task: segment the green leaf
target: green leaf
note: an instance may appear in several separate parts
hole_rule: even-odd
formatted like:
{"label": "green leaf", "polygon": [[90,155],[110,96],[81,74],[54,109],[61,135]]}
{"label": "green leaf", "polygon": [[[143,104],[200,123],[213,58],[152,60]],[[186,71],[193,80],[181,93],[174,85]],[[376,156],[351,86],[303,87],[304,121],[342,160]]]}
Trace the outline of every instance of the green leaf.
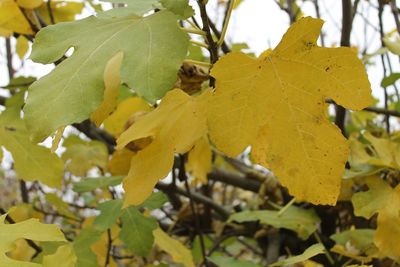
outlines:
{"label": "green leaf", "polygon": [[220,267],[261,267],[261,265],[248,261],[238,260],[231,257],[221,256],[211,256],[213,257],[209,257],[209,260],[216,264]]}
{"label": "green leaf", "polygon": [[271,267],[278,266],[282,266],[291,265],[297,263],[303,262],[319,254],[323,254],[325,249],[323,245],[318,243],[313,245],[308,248],[301,254],[296,256],[290,257],[282,261],[280,261],[270,265]]}
{"label": "green leaf", "polygon": [[73,247],[77,258],[77,267],[98,267],[96,254],[90,248],[92,244],[99,240],[102,233],[103,232],[92,227],[89,227],[82,230],[76,238],[73,243]]}
{"label": "green leaf", "polygon": [[22,90],[26,90],[36,79],[35,77],[27,77],[22,76],[18,77],[11,79],[10,83],[6,86],[4,87],[10,90],[14,90],[18,89]]}
{"label": "green leaf", "polygon": [[142,215],[136,207],[131,206],[125,209],[124,208],[121,218],[122,222],[122,226],[119,237],[135,255],[146,257],[150,251],[153,245],[154,238],[152,231],[158,227],[157,221],[151,217],[146,217]]}
{"label": "green leaf", "polygon": [[163,206],[168,200],[167,196],[163,193],[159,191],[154,193],[141,204],[140,207],[144,207],[149,209],[151,210],[159,208]]}
{"label": "green leaf", "polygon": [[306,210],[295,206],[291,206],[281,215],[276,211],[267,210],[247,211],[236,213],[230,216],[229,221],[243,222],[254,221],[260,221],[261,223],[270,225],[276,228],[283,228],[288,229],[294,231],[298,233],[299,237],[303,239],[307,239],[317,228],[318,224],[320,220],[316,214],[313,209]]}
{"label": "green leaf", "polygon": [[399,78],[400,80],[400,73],[392,73],[388,76],[383,78],[381,84],[381,86],[385,88],[390,86],[394,84]]}
{"label": "green leaf", "polygon": [[24,262],[14,260],[6,256],[6,252],[9,252],[14,246],[15,241],[22,238],[37,241],[66,241],[63,234],[57,226],[53,224],[44,224],[39,222],[38,219],[29,219],[18,223],[12,224],[6,224],[5,221],[7,214],[3,214],[5,215],[0,216],[0,266],[15,267],[31,267],[36,266],[40,267],[41,265],[36,264],[32,263]]}
{"label": "green leaf", "polygon": [[160,1],[163,6],[164,7],[175,14],[179,16],[180,19],[185,19],[194,15],[194,11],[192,7],[189,5],[188,0],[162,0]]}
{"label": "green leaf", "polygon": [[110,186],[115,186],[122,183],[123,177],[121,176],[104,176],[106,177],[102,177],[86,178],[82,180],[83,181],[73,183],[73,190],[78,193],[87,192],[92,191],[99,188],[104,188]]}
{"label": "green leaf", "polygon": [[121,69],[121,80],[130,87],[135,89],[136,93],[149,101],[154,102],[163,96],[175,84],[177,72],[187,52],[188,42],[188,36],[178,28],[176,16],[169,11],[161,11],[143,18],[133,14],[129,15],[110,18],[91,17],[74,22],[62,23],[46,27],[37,34],[32,50],[31,59],[37,62],[48,64],[60,59],[69,48],[74,47],[74,53],[55,68],[51,73],[34,83],[30,88],[24,111],[27,124],[35,140],[42,140],[60,127],[86,119],[100,104],[104,94],[103,74],[105,66],[109,59],[121,50],[124,54]]}
{"label": "green leaf", "polygon": [[123,201],[119,199],[117,200],[112,200],[105,202],[102,203],[98,205],[98,209],[102,212],[99,216],[97,216],[93,223],[93,227],[101,231],[104,231],[110,228],[111,228],[111,226],[115,224],[121,213],[122,205]]}

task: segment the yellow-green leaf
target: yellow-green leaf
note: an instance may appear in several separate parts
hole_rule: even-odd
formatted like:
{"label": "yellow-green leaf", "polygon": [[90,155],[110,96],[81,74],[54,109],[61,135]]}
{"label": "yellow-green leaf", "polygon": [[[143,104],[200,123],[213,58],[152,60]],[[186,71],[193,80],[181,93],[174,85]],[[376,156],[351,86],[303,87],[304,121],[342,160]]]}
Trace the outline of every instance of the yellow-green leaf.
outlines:
{"label": "yellow-green leaf", "polygon": [[324,99],[331,98],[344,107],[357,110],[364,108],[372,103],[370,84],[363,65],[351,48],[328,48],[318,47],[316,43],[324,21],[308,17],[300,20],[292,25],[274,51],[266,50],[257,60],[239,52],[231,53],[223,57],[214,65],[211,74],[216,80],[216,88],[209,109],[209,131],[211,139],[217,148],[229,156],[236,156],[251,144],[255,162],[270,168],[296,199],[313,203],[334,205],[339,195],[341,180],[348,153],[347,143],[337,127],[326,118]]}
{"label": "yellow-green leaf", "polygon": [[400,248],[398,244],[400,243],[400,185],[393,189],[378,176],[376,176],[367,178],[366,180],[369,190],[365,192],[360,192],[355,194],[352,199],[355,215],[369,218],[378,212],[377,228],[374,237],[374,243],[379,249],[381,253],[396,260],[400,259]]}
{"label": "yellow-green leaf", "polygon": [[75,267],[76,265],[77,259],[74,251],[72,246],[69,244],[61,246],[60,246],[54,254],[44,256],[43,259],[43,267],[55,267],[53,266],[62,267]]}
{"label": "yellow-green leaf", "polygon": [[23,103],[24,95],[23,91],[16,94],[6,102],[7,109],[0,114],[0,147],[2,146],[11,153],[14,161],[15,169],[18,175],[18,177],[27,181],[33,181],[37,180],[49,186],[60,188],[64,168],[62,160],[56,155],[51,153],[49,149],[35,144],[30,141],[29,134],[23,122],[20,118],[20,110]]}
{"label": "yellow-green leaf", "polygon": [[305,261],[319,254],[323,254],[325,249],[323,245],[318,243],[311,246],[305,250],[302,254],[290,257],[284,260],[275,263],[270,265],[271,267],[280,266],[290,266],[296,263],[304,262]]}
{"label": "yellow-green leaf", "polygon": [[21,35],[17,38],[16,47],[16,51],[20,59],[23,59],[27,52],[28,52],[29,48],[29,43],[27,39],[22,35]]}
{"label": "yellow-green leaf", "polygon": [[66,164],[68,170],[75,175],[80,176],[85,176],[88,170],[89,170],[93,167],[97,166],[105,170],[108,160],[108,152],[106,147],[103,142],[97,141],[85,141],[76,136],[70,136],[65,140],[63,145],[68,149],[63,153],[62,157]]}
{"label": "yellow-green leaf", "polygon": [[117,99],[119,91],[119,87],[121,82],[120,73],[120,67],[122,62],[123,56],[123,52],[119,52],[110,59],[106,65],[104,72],[104,85],[105,83],[104,97],[103,101],[100,105],[94,112],[91,116],[91,118],[95,124],[99,127],[104,120],[108,117],[117,105]]}
{"label": "yellow-green leaf", "polygon": [[206,117],[204,113],[206,101],[209,97],[209,90],[197,97],[192,97],[188,95],[181,90],[176,89],[169,92],[163,99],[159,107],[152,112],[140,117],[132,126],[122,133],[120,137],[117,141],[117,149],[122,149],[132,141],[150,137],[153,141],[132,157],[130,170],[128,175],[124,181],[124,188],[126,193],[124,205],[139,205],[149,196],[158,180],[167,176],[172,167],[174,158],[174,153],[184,153],[190,150],[198,139],[206,134],[207,130],[206,123]]}
{"label": "yellow-green leaf", "polygon": [[57,226],[53,224],[46,224],[40,223],[38,219],[29,219],[25,221],[13,224],[6,224],[5,221],[7,214],[3,214],[5,215],[0,216],[0,266],[15,267],[39,267],[42,265],[32,263],[13,260],[5,255],[5,254],[13,248],[13,243],[17,240],[22,238],[37,241],[66,241],[63,234]]}
{"label": "yellow-green leaf", "polygon": [[189,249],[185,247],[182,243],[176,240],[169,236],[164,231],[158,228],[152,232],[155,239],[155,244],[162,250],[166,252],[171,256],[174,261],[181,264],[186,267],[195,267],[192,255]]}

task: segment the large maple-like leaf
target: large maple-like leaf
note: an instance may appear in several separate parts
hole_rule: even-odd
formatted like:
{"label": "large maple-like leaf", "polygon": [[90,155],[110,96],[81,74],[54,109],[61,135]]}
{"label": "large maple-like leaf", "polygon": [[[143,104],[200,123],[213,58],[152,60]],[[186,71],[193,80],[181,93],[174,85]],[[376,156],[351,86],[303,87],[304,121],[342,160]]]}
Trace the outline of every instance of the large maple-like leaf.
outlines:
{"label": "large maple-like leaf", "polygon": [[209,90],[198,97],[192,97],[178,89],[169,92],[163,99],[159,107],[153,111],[138,119],[127,131],[123,132],[117,142],[117,148],[121,149],[129,143],[133,141],[149,137],[152,138],[152,142],[132,157],[130,170],[123,183],[126,194],[124,206],[131,204],[136,205],[141,204],[151,193],[158,180],[167,176],[173,165],[174,157],[174,153],[184,153],[190,150],[198,139],[206,134],[207,130],[205,113],[204,113],[206,102],[209,97]]}
{"label": "large maple-like leaf", "polygon": [[298,199],[318,204],[335,204],[339,193],[341,178],[348,153],[348,147],[338,128],[328,121],[325,115],[324,99],[331,98],[344,107],[359,110],[371,104],[370,85],[362,63],[350,48],[320,48],[316,44],[323,21],[308,17],[300,20],[292,25],[279,44],[273,51],[267,50],[257,60],[242,53],[232,53],[220,59],[212,69],[211,75],[216,78],[216,89],[209,108],[209,128],[211,139],[220,150],[230,156],[236,156],[251,144],[255,161],[273,170],[283,185],[288,187],[290,193]]}
{"label": "large maple-like leaf", "polygon": [[47,27],[38,33],[34,43],[31,57],[34,61],[42,63],[51,63],[62,57],[69,48],[74,47],[74,54],[60,64],[48,75],[37,81],[31,86],[24,110],[26,122],[35,140],[40,140],[47,136],[60,127],[86,119],[99,105],[103,97],[103,74],[106,63],[119,52],[123,52],[123,58],[121,68],[121,81],[129,85],[141,96],[152,102],[162,97],[173,85],[176,80],[176,74],[187,52],[188,36],[179,29],[175,15],[167,11],[161,11],[143,18],[136,15],[92,17],[73,22],[63,23]]}

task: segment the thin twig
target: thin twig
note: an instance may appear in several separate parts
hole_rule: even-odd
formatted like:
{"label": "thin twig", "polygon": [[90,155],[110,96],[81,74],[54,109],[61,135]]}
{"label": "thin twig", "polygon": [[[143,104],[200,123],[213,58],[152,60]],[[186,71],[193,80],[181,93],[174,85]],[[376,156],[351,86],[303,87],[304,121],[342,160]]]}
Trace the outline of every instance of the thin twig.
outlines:
{"label": "thin twig", "polygon": [[12,63],[12,59],[13,55],[11,49],[11,40],[10,38],[6,38],[5,40],[6,50],[6,55],[7,65],[9,81],[11,81],[14,76],[15,71],[13,68]]}
{"label": "thin twig", "polygon": [[[352,27],[352,5],[351,0],[342,0],[342,20],[341,39],[341,43],[340,41],[341,46],[344,46],[349,47],[350,45],[350,39]],[[345,124],[346,110],[343,106],[336,105],[335,110],[336,108],[336,112],[335,123],[339,128],[344,136],[348,136],[347,135],[345,128]]]}
{"label": "thin twig", "polygon": [[[385,47],[385,44],[383,40],[384,36],[383,21],[382,17],[383,15],[383,9],[384,3],[380,0],[379,1],[378,13],[379,27],[379,31],[381,39],[381,43],[382,47]],[[385,109],[388,109],[389,102],[389,97],[387,92],[387,88],[383,87],[384,97],[384,105]],[[382,53],[380,56],[384,74],[383,72],[384,78],[387,74],[387,71],[385,63],[384,55]],[[385,118],[386,129],[387,133],[390,133],[390,124],[389,117],[390,116],[386,115]]]}
{"label": "thin twig", "polygon": [[107,251],[104,267],[108,267],[110,263],[110,259],[112,247],[112,239],[111,230],[109,229],[107,229],[107,240],[108,238],[107,245]]}
{"label": "thin twig", "polygon": [[224,41],[227,30],[232,12],[234,4],[235,4],[235,0],[229,0],[227,10],[224,19],[223,27],[221,32],[221,36],[220,36],[218,41],[217,43],[217,47],[220,47]]}
{"label": "thin twig", "polygon": [[198,236],[199,236],[201,250],[203,258],[204,264],[207,267],[209,266],[207,259],[205,244],[203,234],[201,229],[200,220],[199,216],[195,207],[194,202],[189,185],[188,180],[188,178],[186,174],[185,165],[185,160],[183,155],[181,155],[180,158],[181,162],[180,163],[179,174],[180,178],[184,181],[184,185],[187,193],[188,194],[189,202],[195,224],[195,228]]}
{"label": "thin twig", "polygon": [[[216,63],[218,59],[218,49],[217,45],[212,36],[209,23],[209,19],[207,14],[205,1],[201,0],[197,0],[203,25],[202,29],[206,34],[206,38],[210,55],[210,62],[212,65]],[[210,80],[210,86],[213,87],[215,86],[215,79],[211,77]]]}
{"label": "thin twig", "polygon": [[52,8],[51,5],[51,1],[53,0],[48,0],[47,3],[47,9],[50,19],[51,24],[55,24],[55,21]]}

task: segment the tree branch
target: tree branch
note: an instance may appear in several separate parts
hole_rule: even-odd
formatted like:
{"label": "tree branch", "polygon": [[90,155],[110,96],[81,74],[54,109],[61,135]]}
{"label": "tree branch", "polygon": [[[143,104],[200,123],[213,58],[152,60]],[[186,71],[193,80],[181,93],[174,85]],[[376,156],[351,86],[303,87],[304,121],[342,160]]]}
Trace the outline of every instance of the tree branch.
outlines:
{"label": "tree branch", "polygon": [[[353,14],[352,13],[352,5],[351,0],[342,0],[342,19],[341,42],[341,46],[349,47],[350,45],[350,38],[352,27]],[[348,136],[347,135],[345,128],[345,124],[346,110],[343,106],[336,105],[335,107],[336,111],[335,124],[339,127],[341,131],[344,136]]]}
{"label": "tree branch", "polygon": [[110,154],[114,152],[115,150],[116,141],[114,137],[104,130],[96,127],[90,120],[86,120],[80,123],[75,123],[71,125],[83,133],[89,138],[95,140],[101,141],[102,142],[106,145],[108,150]]}
{"label": "tree branch", "polygon": [[[191,189],[190,193],[192,197],[193,201],[207,205],[213,209],[221,218],[221,219],[225,220],[230,216],[231,212],[225,208],[216,203],[212,200],[210,198],[206,197],[201,194],[194,192]],[[170,186],[167,184],[161,182],[157,183],[156,188],[164,192],[164,191],[168,192],[170,190]],[[175,194],[181,195],[189,198],[189,195],[184,189],[177,187],[175,189]]]}

